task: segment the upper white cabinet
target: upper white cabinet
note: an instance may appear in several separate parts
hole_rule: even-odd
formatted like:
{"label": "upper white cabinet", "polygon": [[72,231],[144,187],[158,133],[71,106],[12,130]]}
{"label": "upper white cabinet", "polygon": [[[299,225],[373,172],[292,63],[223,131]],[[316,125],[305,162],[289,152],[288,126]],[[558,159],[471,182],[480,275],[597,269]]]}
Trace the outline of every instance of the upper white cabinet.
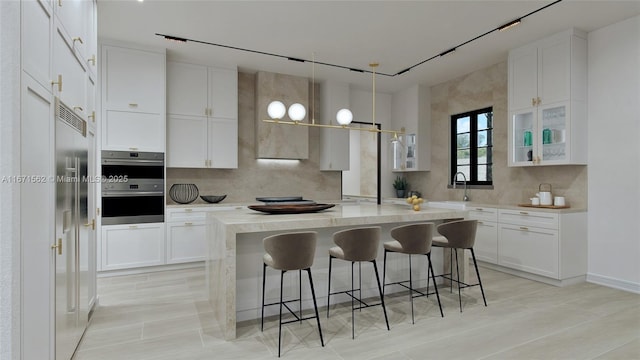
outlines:
{"label": "upper white cabinet", "polygon": [[106,150],[131,150],[164,152],[165,148],[166,115],[165,86],[165,50],[152,50],[140,49],[116,45],[103,45],[101,54],[102,104],[102,148]]}
{"label": "upper white cabinet", "polygon": [[404,128],[405,135],[398,134],[398,141],[394,141],[392,145],[392,157],[391,168],[395,171],[426,171],[430,170],[431,160],[431,146],[430,135],[431,131],[430,100],[430,93],[428,88],[420,85],[416,85],[412,87],[393,94],[392,101],[392,110],[393,127],[396,129]]}
{"label": "upper white cabinet", "polygon": [[557,165],[570,164],[586,164],[587,118],[586,108],[587,90],[587,47],[586,34],[576,30],[569,30],[510,51],[508,63],[509,125],[509,166]]}
{"label": "upper white cabinet", "polygon": [[[336,171],[349,170],[349,156],[347,156],[350,152],[349,131],[338,129],[320,128],[320,170]],[[339,110],[350,106],[349,95],[349,85],[345,83],[338,83],[330,81],[326,81],[320,85],[320,94],[321,116],[320,123],[337,125],[336,115]]]}
{"label": "upper white cabinet", "polygon": [[22,32],[21,45],[23,66],[23,70],[30,75],[45,88],[51,89],[51,81],[53,77],[51,74],[51,34],[52,10],[48,1],[24,1],[22,4]]}
{"label": "upper white cabinet", "polygon": [[237,69],[225,69],[178,62],[167,62],[167,101],[168,105],[167,134],[167,167],[205,168],[238,168],[238,124],[237,117],[238,107],[237,92]]}

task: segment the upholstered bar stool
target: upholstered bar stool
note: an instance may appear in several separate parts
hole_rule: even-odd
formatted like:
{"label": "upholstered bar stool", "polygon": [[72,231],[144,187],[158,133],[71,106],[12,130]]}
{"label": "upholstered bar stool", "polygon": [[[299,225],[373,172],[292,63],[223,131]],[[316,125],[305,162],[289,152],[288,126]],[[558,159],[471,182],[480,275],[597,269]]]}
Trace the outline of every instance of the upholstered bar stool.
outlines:
{"label": "upholstered bar stool", "polygon": [[[456,258],[456,271],[457,277],[453,279],[453,260],[450,261],[450,272],[438,276],[449,280],[452,288],[454,282],[457,284],[458,290],[460,309],[462,313],[461,289],[466,287],[479,286],[483,297],[484,305],[487,306],[486,298],[484,292],[473,247],[475,242],[477,226],[477,220],[459,220],[444,223],[437,226],[437,231],[443,237],[434,237],[432,246],[437,247],[448,248],[452,250],[451,256]],[[466,249],[470,250],[472,257],[478,281],[476,284],[468,284],[460,281],[460,276],[458,260],[458,249],[464,250]]]}
{"label": "upholstered bar stool", "polygon": [[[376,260],[380,239],[381,227],[364,227],[339,231],[333,234],[333,241],[337,246],[329,248],[329,275],[327,305],[327,317],[329,317],[330,301],[330,295],[343,294],[349,295],[351,299],[352,327],[352,338],[355,339],[355,321],[354,310],[374,306],[381,305],[383,310],[387,329],[390,330],[389,326]],[[368,304],[361,299],[361,272],[359,278],[359,287],[356,289],[354,285],[353,267],[355,262],[372,262],[380,297],[380,303],[372,304]],[[331,280],[332,260],[335,258],[351,262],[351,290],[331,292]],[[358,291],[358,298],[355,297],[355,291]],[[358,307],[355,306],[354,301],[358,301]]]}
{"label": "upholstered bar stool", "polygon": [[[264,310],[265,306],[280,305],[279,318],[278,358],[280,357],[281,349],[281,337],[282,325],[287,323],[298,322],[309,319],[316,318],[317,322],[321,345],[324,346],[315,293],[311,271],[315,253],[317,238],[317,232],[297,232],[293,233],[285,233],[270,236],[263,239],[263,244],[266,252],[263,257],[263,282],[262,301],[261,330],[263,330],[264,320]],[[301,283],[302,279],[301,274],[303,270],[307,271],[308,275],[315,313],[316,316],[302,317],[302,303],[301,284],[300,287],[300,295],[298,299],[283,301],[283,283],[284,273],[291,270],[299,270]],[[275,303],[265,304],[266,270],[267,266],[280,271],[280,301]],[[283,305],[296,319],[282,322],[282,311]],[[300,303],[299,315],[294,312],[287,304],[296,301]]]}
{"label": "upholstered bar stool", "polygon": [[[385,290],[386,285],[399,285],[409,290],[409,296],[411,304],[412,323],[415,324],[413,299],[417,297],[427,296],[431,294],[436,294],[441,316],[444,317],[431,261],[431,254],[433,231],[436,226],[432,223],[418,223],[416,224],[402,225],[391,229],[390,235],[395,240],[383,243],[384,251],[383,278],[383,295]],[[387,256],[388,252],[395,253],[407,254],[409,262],[409,280],[394,282],[385,284]],[[430,293],[428,287],[424,292],[413,288],[412,269],[411,255],[426,255],[428,262],[427,278],[431,274],[434,286],[434,292]]]}

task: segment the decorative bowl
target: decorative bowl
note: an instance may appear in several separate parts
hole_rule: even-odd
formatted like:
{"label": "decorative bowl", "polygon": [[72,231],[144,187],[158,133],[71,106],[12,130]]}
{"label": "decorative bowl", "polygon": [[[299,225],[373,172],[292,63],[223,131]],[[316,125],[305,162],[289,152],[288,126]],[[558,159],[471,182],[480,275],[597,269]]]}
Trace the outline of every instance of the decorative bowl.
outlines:
{"label": "decorative bowl", "polygon": [[209,203],[217,203],[221,201],[226,198],[227,195],[201,195],[200,198],[206,202]]}
{"label": "decorative bowl", "polygon": [[188,204],[196,200],[199,194],[198,187],[194,184],[175,184],[170,187],[169,194],[170,198],[177,203],[182,204]]}

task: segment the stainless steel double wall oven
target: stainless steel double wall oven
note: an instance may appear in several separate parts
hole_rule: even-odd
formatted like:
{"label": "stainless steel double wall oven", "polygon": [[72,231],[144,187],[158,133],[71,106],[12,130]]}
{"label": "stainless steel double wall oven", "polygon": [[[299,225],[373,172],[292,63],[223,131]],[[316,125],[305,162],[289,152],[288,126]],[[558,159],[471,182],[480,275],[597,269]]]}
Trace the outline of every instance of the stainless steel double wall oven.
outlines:
{"label": "stainless steel double wall oven", "polygon": [[165,177],[164,166],[164,153],[148,152],[116,151],[104,150],[102,154],[102,176],[101,180],[102,202],[102,225],[127,224],[159,222],[164,222],[164,191],[165,187],[164,182]]}

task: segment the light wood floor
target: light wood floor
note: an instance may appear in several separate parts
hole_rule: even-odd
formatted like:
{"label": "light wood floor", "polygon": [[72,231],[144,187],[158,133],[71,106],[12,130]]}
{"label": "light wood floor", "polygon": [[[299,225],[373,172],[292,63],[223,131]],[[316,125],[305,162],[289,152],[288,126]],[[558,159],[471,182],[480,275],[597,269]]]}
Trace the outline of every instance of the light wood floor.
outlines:
{"label": "light wood floor", "polygon": [[[381,307],[372,307],[356,313],[356,339],[351,340],[351,314],[349,308],[342,306],[331,309],[331,317],[327,320],[324,306],[321,310],[321,321],[326,347],[321,347],[314,320],[283,325],[282,358],[313,360],[318,359],[640,359],[640,295],[587,283],[564,287],[557,287],[482,268],[480,268],[489,307],[483,307],[480,291],[477,287],[463,291],[463,313],[459,313],[457,293],[450,293],[448,288],[440,289],[445,317],[441,318],[434,297],[415,299],[416,323],[412,325],[408,296],[395,296],[386,298],[391,331],[385,329]],[[209,325],[213,316],[206,299],[204,267],[194,269],[105,278],[97,280],[100,303],[76,353],[74,360],[123,359],[152,360],[247,359],[272,359],[277,357],[278,324],[276,319],[269,319],[261,333],[259,321],[246,322],[238,325],[238,339],[227,342],[221,340]]]}

